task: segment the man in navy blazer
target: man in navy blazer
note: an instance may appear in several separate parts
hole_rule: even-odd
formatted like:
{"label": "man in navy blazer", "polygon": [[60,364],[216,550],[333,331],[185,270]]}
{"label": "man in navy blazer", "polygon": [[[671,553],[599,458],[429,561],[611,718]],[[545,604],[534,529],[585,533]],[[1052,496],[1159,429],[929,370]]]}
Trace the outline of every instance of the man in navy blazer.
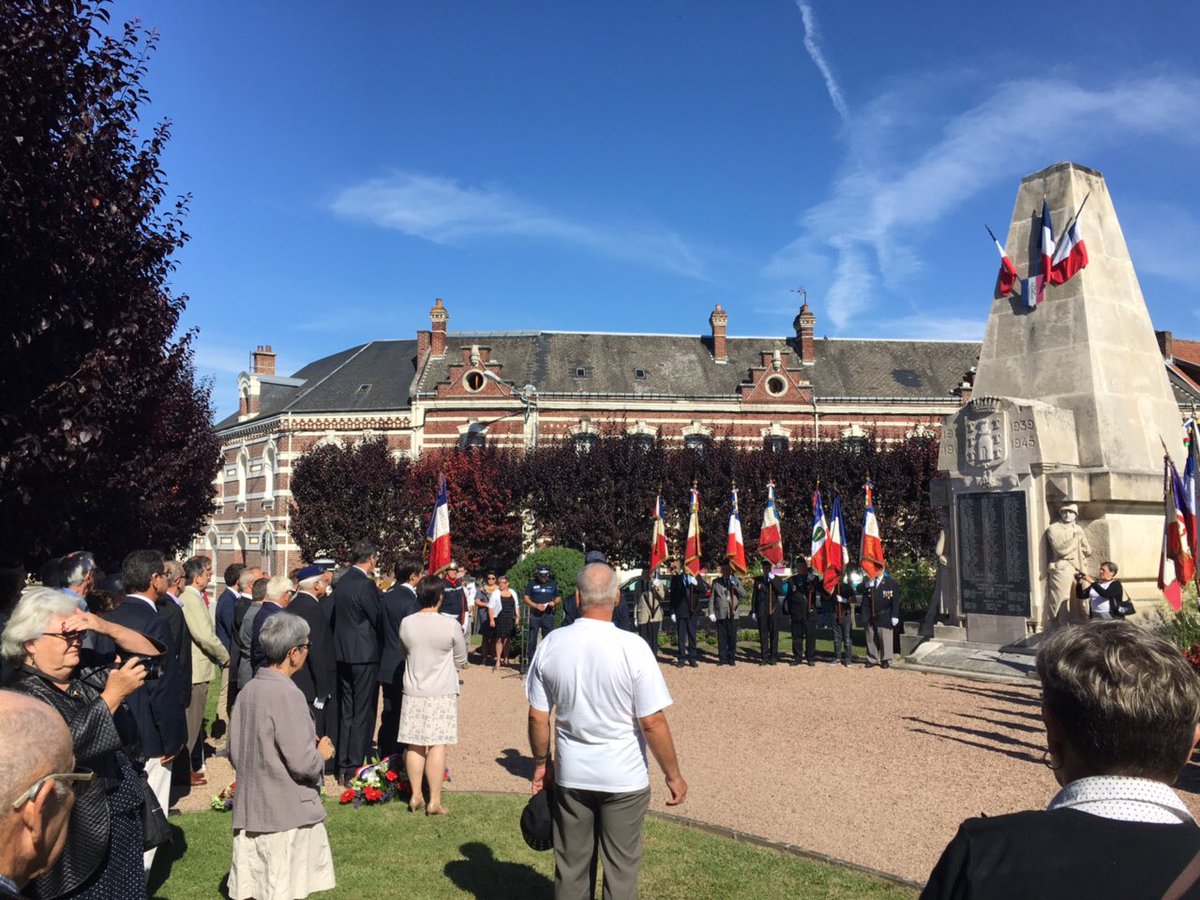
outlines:
{"label": "man in navy blazer", "polygon": [[399,639],[400,624],[405,617],[419,610],[415,587],[421,577],[421,565],[413,560],[403,560],[395,567],[395,585],[381,596],[382,645],[379,681],[382,688],[383,704],[377,741],[381,758],[399,752],[398,733],[405,661],[405,653]]}
{"label": "man in navy blazer", "polygon": [[[148,782],[164,810],[168,809],[171,777],[170,765],[187,741],[186,708],[177,655],[168,651],[174,644],[167,622],[158,611],[157,602],[165,594],[167,581],[164,556],[155,550],[138,550],[128,555],[122,564],[122,577],[128,596],[106,615],[107,619],[135,630],[168,649],[159,659],[161,672],[157,678],[148,678],[142,687],[132,693],[125,701],[136,724]],[[154,849],[145,853],[145,866],[148,871],[154,857]]]}
{"label": "man in navy blazer", "polygon": [[345,784],[370,755],[379,694],[378,677],[381,655],[380,594],[374,580],[377,546],[369,540],[358,540],[351,549],[351,566],[338,581],[334,594],[333,633],[338,675],[339,717],[337,752],[339,777]]}

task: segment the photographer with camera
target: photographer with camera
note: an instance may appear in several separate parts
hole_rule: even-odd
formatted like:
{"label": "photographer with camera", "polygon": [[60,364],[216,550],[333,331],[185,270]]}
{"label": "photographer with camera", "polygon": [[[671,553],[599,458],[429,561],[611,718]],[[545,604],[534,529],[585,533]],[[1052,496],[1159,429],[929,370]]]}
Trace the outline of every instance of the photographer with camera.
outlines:
{"label": "photographer with camera", "polygon": [[1118,568],[1114,562],[1106,561],[1100,565],[1099,577],[1095,579],[1083,572],[1076,572],[1076,593],[1078,598],[1088,600],[1090,619],[1122,619],[1133,612],[1131,603],[1124,600],[1123,587],[1116,579]]}
{"label": "photographer with camera", "polygon": [[[123,703],[144,684],[148,674],[144,662],[156,663],[164,648],[138,632],[92,614],[79,612],[75,601],[59,591],[38,586],[25,591],[3,633],[2,646],[5,658],[20,666],[9,687],[48,703],[63,717],[71,734],[76,764],[95,772],[93,779],[78,781],[65,849],[57,864],[31,884],[31,896],[50,897],[81,893],[91,896],[145,897],[142,849],[143,845],[141,777],[125,748],[136,742],[136,729]],[[113,642],[119,655],[111,662],[85,649],[85,641],[94,642],[97,636]]]}

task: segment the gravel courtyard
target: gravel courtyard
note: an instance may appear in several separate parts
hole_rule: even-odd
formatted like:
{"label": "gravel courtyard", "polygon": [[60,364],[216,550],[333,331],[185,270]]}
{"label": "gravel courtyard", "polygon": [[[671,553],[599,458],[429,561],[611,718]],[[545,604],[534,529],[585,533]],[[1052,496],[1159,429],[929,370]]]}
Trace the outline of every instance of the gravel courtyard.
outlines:
{"label": "gravel courtyard", "polygon": [[[690,793],[679,815],[785,843],[922,882],[962,818],[1044,806],[1057,789],[1051,772],[1040,763],[1044,743],[1037,689],[908,672],[827,665],[762,667],[743,661],[731,670],[703,662],[699,669],[663,667],[675,703],[667,712]],[[526,792],[530,768],[525,734],[526,710],[522,685],[515,672],[471,666],[463,673],[459,744],[448,754],[454,789]],[[226,759],[209,761],[209,784],[178,803],[181,809],[199,808],[233,776]],[[1200,815],[1200,776],[1185,772],[1182,797]],[[661,775],[652,763],[653,810],[666,811]]]}

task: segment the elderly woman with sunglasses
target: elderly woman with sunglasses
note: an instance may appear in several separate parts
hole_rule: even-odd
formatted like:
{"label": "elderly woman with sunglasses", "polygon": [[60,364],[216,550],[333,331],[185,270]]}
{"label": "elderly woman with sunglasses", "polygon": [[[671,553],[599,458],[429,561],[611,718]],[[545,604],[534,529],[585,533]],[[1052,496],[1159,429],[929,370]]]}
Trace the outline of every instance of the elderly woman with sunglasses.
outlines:
{"label": "elderly woman with sunglasses", "polygon": [[[65,852],[52,869],[31,883],[26,891],[36,897],[135,898],[147,896],[143,863],[142,796],[141,777],[126,748],[136,744],[136,730],[121,703],[145,682],[146,670],[138,657],[159,656],[164,649],[140,633],[79,610],[74,600],[59,591],[38,586],[24,591],[0,639],[4,657],[20,667],[7,686],[45,701],[63,716],[71,735],[77,765],[95,771],[95,781],[84,782],[73,807]],[[97,665],[83,645],[89,633],[105,636],[119,649],[119,666]]]}
{"label": "elderly woman with sunglasses", "polygon": [[268,618],[258,636],[266,661],[248,685],[239,691],[229,724],[229,757],[237,772],[237,788],[233,803],[233,847],[228,889],[231,900],[292,900],[336,887],[330,844],[323,823],[327,814],[319,796],[326,762],[335,750],[328,736],[318,739],[305,696],[291,678],[304,667],[310,648],[308,623],[301,617],[281,610]]}

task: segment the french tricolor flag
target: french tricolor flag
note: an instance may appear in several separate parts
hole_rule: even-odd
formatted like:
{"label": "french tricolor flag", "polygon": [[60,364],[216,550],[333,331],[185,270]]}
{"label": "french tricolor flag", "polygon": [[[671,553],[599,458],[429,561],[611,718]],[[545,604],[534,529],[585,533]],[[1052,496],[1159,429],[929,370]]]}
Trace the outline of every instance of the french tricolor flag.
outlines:
{"label": "french tricolor flag", "polygon": [[727,537],[726,558],[731,568],[739,574],[745,574],[747,570],[743,537],[738,506],[738,498],[736,486],[731,488],[731,509]]}
{"label": "french tricolor flag", "polygon": [[685,570],[695,576],[699,574],[701,567],[701,548],[700,544],[701,534],[699,515],[699,497],[698,488],[694,482],[690,497],[690,511],[688,527],[685,545],[684,564]]}
{"label": "french tricolor flag", "polygon": [[1050,211],[1047,202],[1043,199],[1041,218],[1041,265],[1036,284],[1036,303],[1041,304],[1044,299],[1045,286],[1050,277],[1055,253],[1055,243],[1053,237],[1053,229]]}
{"label": "french tricolor flag", "polygon": [[653,524],[650,557],[650,568],[651,572],[657,569],[665,560],[667,556],[667,546],[665,532],[664,511],[662,497],[658,495],[655,501],[653,511]]}
{"label": "french tricolor flag", "polygon": [[994,243],[1001,257],[1001,266],[998,278],[998,292],[1000,297],[1006,297],[1012,295],[1019,295],[1021,291],[1021,282],[1015,266],[990,228],[985,224],[986,228]]}
{"label": "french tricolor flag", "polygon": [[764,511],[757,552],[775,566],[781,565],[784,556],[782,547],[780,526],[775,503],[775,491],[773,481],[768,486],[768,497]]}
{"label": "french tricolor flag", "polygon": [[432,574],[439,574],[451,565],[451,537],[449,519],[448,494],[445,476],[443,472],[439,477],[439,486],[427,533],[429,552],[428,570]]}
{"label": "french tricolor flag", "polygon": [[860,565],[870,578],[876,578],[885,568],[884,550],[873,500],[874,485],[868,481],[865,485],[865,507],[860,549]]}
{"label": "french tricolor flag", "polygon": [[825,548],[824,586],[827,592],[831,594],[837,589],[837,585],[849,561],[849,552],[846,546],[846,538],[840,496],[834,497],[829,524],[829,533]]}
{"label": "french tricolor flag", "polygon": [[1079,217],[1087,200],[1086,196],[1074,218],[1057,243],[1051,264],[1049,279],[1050,283],[1057,285],[1063,284],[1088,265],[1088,259],[1086,246],[1078,230]]}

